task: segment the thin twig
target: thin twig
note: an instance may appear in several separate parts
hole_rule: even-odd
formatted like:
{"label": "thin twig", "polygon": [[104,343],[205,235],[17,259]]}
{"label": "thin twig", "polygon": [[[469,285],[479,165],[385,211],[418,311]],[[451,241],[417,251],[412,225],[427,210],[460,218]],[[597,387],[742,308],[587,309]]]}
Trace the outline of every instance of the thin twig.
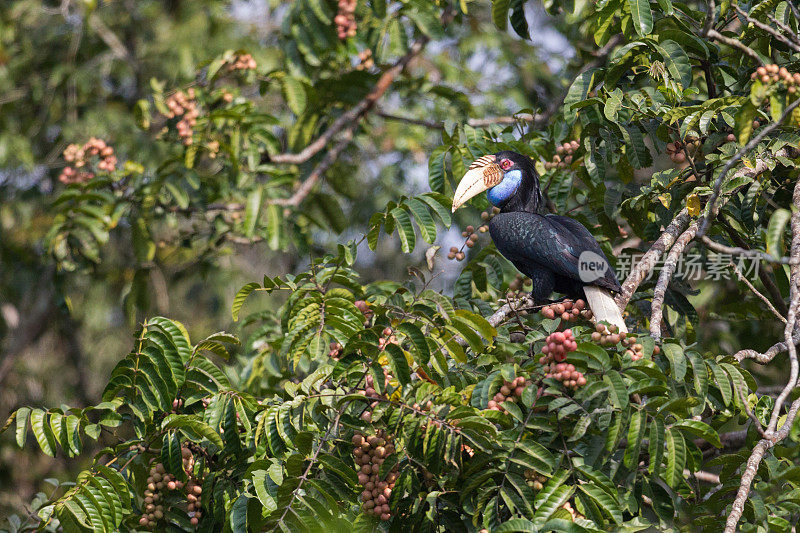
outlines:
{"label": "thin twig", "polygon": [[737,247],[732,247],[724,245],[712,240],[708,237],[704,235],[701,239],[704,244],[710,249],[719,253],[755,258],[759,258],[767,262],[791,265],[795,265],[800,264],[800,258],[795,258],[783,256],[779,257],[763,252]]}
{"label": "thin twig", "polygon": [[734,9],[750,23],[756,27],[770,34],[776,39],[789,47],[796,52],[800,52],[800,46],[791,41],[781,33],[767,24],[764,23],[752,17],[741,9],[735,2],[733,5]]}
{"label": "thin twig", "polygon": [[707,36],[712,39],[742,51],[746,55],[755,61],[762,67],[764,64],[760,56],[751,48],[736,39],[725,36],[712,28],[708,32]]}
{"label": "thin twig", "polygon": [[[269,158],[270,162],[284,164],[302,164],[324,149],[331,140],[346,128],[351,128],[353,124],[358,122],[361,118],[372,110],[377,102],[385,93],[397,77],[405,68],[411,60],[420,54],[430,39],[427,35],[422,35],[411,46],[408,51],[380,76],[371,92],[367,94],[361,102],[338,117],[324,133],[298,153],[291,153],[275,154]],[[451,21],[455,15],[455,11],[447,10],[442,14],[441,21],[444,26]]]}
{"label": "thin twig", "polygon": [[714,184],[712,193],[707,205],[706,214],[703,218],[699,233],[701,237],[705,234],[712,218],[716,217],[716,203],[720,195],[723,182],[727,174],[743,157],[757,146],[764,138],[781,124],[800,104],[800,98],[785,108],[784,112],[778,120],[766,126],[728,161],[716,179]]}
{"label": "thin twig", "polygon": [[739,280],[746,284],[749,289],[766,304],[769,310],[780,320],[786,324],[786,319],[781,315],[768,298],[755,288],[752,284],[743,274],[737,266],[730,260],[729,264],[733,269]]}
{"label": "thin twig", "polygon": [[775,17],[768,13],[766,15],[770,21],[777,25],[780,29],[786,32],[788,38],[792,39],[795,43],[800,44],[800,38],[791,28]]}
{"label": "thin twig", "polygon": [[301,184],[295,193],[289,199],[278,199],[270,200],[269,203],[282,206],[298,206],[312,190],[315,184],[321,179],[324,174],[335,162],[340,154],[349,144],[352,139],[355,125],[353,124],[341,134],[341,139],[327,152],[323,158],[314,168],[307,178]]}
{"label": "thin twig", "polygon": [[[800,266],[794,264],[790,269],[790,303],[784,333],[785,342],[788,347],[790,362],[790,377],[784,388],[776,399],[764,437],[756,445],[747,462],[737,494],[726,522],[725,533],[735,533],[737,524],[743,512],[745,503],[749,495],[751,486],[761,462],[767,451],[780,441],[787,437],[800,408],[800,398],[792,402],[782,426],[778,431],[777,425],[784,402],[798,382],[799,367],[796,347],[794,342],[798,309],[800,305]],[[790,220],[793,236],[789,254],[793,257],[800,257],[800,213],[797,209],[800,205],[800,180],[795,185],[792,201],[795,209]]]}
{"label": "thin twig", "polygon": [[[520,113],[515,115],[480,118],[470,118],[465,122],[468,126],[477,128],[500,124],[515,124],[519,122],[534,122],[539,120],[541,115],[537,114],[524,113]],[[422,126],[431,129],[441,130],[445,128],[445,123],[443,122],[403,116],[383,111],[378,111],[374,114],[385,119],[399,121]]]}

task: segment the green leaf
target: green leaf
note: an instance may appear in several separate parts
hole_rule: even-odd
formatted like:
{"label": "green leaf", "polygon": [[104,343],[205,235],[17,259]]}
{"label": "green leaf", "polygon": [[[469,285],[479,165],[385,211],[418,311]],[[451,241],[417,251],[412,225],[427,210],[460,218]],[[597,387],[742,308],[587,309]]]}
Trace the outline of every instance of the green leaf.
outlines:
{"label": "green leaf", "polygon": [[632,469],[638,464],[640,447],[643,435],[645,430],[646,414],[645,409],[633,409],[633,413],[631,417],[627,435],[627,446],[624,455],[624,464],[627,468]]}
{"label": "green leaf", "polygon": [[493,533],[513,533],[517,532],[522,533],[537,533],[538,530],[532,521],[522,518],[513,518],[491,529]]}
{"label": "green leaf", "polygon": [[435,241],[437,233],[436,229],[436,225],[426,204],[416,198],[411,198],[404,201],[404,204],[414,216],[422,237],[426,242],[431,243]]}
{"label": "green leaf", "polygon": [[617,122],[618,118],[618,112],[621,106],[623,94],[621,89],[616,88],[609,95],[604,105],[604,110],[603,108],[604,115],[610,122]]}
{"label": "green leaf", "polygon": [[399,380],[400,384],[404,386],[410,383],[410,369],[403,350],[395,344],[390,343],[386,345],[386,351],[389,357],[389,363],[392,369],[394,376]]}
{"label": "green leaf", "polygon": [[430,349],[424,335],[418,326],[410,322],[403,322],[398,326],[397,330],[405,335],[411,343],[417,356],[416,362],[421,365],[427,365],[430,359]]}
{"label": "green leaf", "polygon": [[628,406],[629,402],[627,389],[623,380],[619,373],[613,369],[604,374],[603,379],[609,386],[610,390],[610,399],[615,408],[623,410]]}
{"label": "green leaf", "polygon": [[254,291],[262,287],[260,284],[255,282],[251,282],[242,287],[235,295],[232,306],[232,316],[234,321],[238,321],[238,318],[240,310],[248,296]]}
{"label": "green leaf", "polygon": [[675,41],[668,39],[661,42],[659,48],[670,76],[681,83],[683,89],[690,87],[692,82],[692,68],[688,56],[682,47]]}
{"label": "green leaf", "polygon": [[659,475],[663,458],[665,438],[665,428],[663,420],[659,417],[652,419],[650,426],[649,437],[649,465],[648,469],[651,475]]}
{"label": "green leaf", "polygon": [[508,17],[508,12],[510,8],[510,0],[492,0],[492,7],[491,11],[492,19],[497,28],[504,31],[507,29]]}
{"label": "green leaf", "polygon": [[783,254],[784,245],[783,244],[783,239],[785,228],[791,217],[791,212],[783,207],[775,210],[769,221],[766,236],[766,245],[767,253],[779,257]]}
{"label": "green leaf", "polygon": [[15,436],[17,444],[20,448],[24,447],[26,441],[28,420],[32,410],[28,407],[22,407],[16,411],[16,425]]}
{"label": "green leaf", "polygon": [[184,429],[189,430],[199,436],[208,440],[219,448],[223,448],[223,442],[221,436],[210,426],[203,421],[192,415],[169,414],[162,423],[162,429]]}
{"label": "green leaf", "polygon": [[623,519],[622,510],[619,505],[609,493],[591,482],[578,485],[578,488],[596,503],[601,510],[614,521],[617,525],[621,524]]}
{"label": "green leaf", "polygon": [[650,5],[649,0],[626,0],[631,11],[634,27],[639,35],[642,37],[649,35],[653,29],[653,16]]}
{"label": "green leaf", "polygon": [[753,128],[753,121],[757,115],[757,108],[749,99],[743,104],[739,108],[735,116],[737,137],[738,143],[742,146],[746,145],[750,138]]}
{"label": "green leaf", "polygon": [[262,188],[257,186],[248,196],[245,211],[243,226],[243,232],[245,236],[249,238],[252,237],[260,214],[262,199]]}
{"label": "green leaf", "polygon": [[307,104],[307,96],[305,87],[303,83],[295,78],[289,76],[283,77],[283,91],[288,106],[295,115],[301,115],[306,108]]}
{"label": "green leaf", "polygon": [[411,219],[407,211],[399,207],[396,207],[390,211],[390,215],[394,218],[401,243],[401,248],[404,253],[410,253],[415,247],[416,238]]}
{"label": "green leaf", "polygon": [[676,429],[670,428],[666,430],[667,462],[666,468],[664,472],[664,479],[670,487],[676,488],[683,480],[683,471],[686,465],[687,451],[685,442],[681,432]]}
{"label": "green leaf", "polygon": [[47,419],[47,413],[40,409],[34,409],[30,415],[31,426],[35,437],[42,451],[49,456],[54,457],[56,452],[56,440]]}
{"label": "green leaf", "polygon": [[687,365],[682,347],[673,343],[665,343],[662,347],[664,354],[667,358],[669,360],[672,378],[676,381],[683,381],[687,370]]}
{"label": "green leaf", "polygon": [[718,448],[722,448],[722,444],[718,433],[711,426],[704,422],[698,420],[686,419],[673,424],[672,428],[682,429],[692,434],[705,440]]}

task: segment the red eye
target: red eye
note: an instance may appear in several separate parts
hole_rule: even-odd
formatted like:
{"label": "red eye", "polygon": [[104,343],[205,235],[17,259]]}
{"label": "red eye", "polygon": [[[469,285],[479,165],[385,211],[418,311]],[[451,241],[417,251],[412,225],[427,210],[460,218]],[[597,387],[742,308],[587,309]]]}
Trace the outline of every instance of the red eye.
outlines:
{"label": "red eye", "polygon": [[513,166],[513,162],[511,160],[507,159],[503,159],[500,163],[500,165],[503,170],[507,170]]}

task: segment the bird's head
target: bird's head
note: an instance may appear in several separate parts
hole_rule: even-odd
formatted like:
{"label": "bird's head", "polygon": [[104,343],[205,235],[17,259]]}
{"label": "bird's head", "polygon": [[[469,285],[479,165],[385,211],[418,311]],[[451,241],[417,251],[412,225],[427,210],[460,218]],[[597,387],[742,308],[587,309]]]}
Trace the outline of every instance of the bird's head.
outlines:
{"label": "bird's head", "polygon": [[490,202],[504,211],[537,211],[542,199],[538,176],[530,158],[512,151],[502,151],[495,154],[482,156],[473,162],[458,185],[454,195],[452,208],[453,212],[472,198],[485,191]]}

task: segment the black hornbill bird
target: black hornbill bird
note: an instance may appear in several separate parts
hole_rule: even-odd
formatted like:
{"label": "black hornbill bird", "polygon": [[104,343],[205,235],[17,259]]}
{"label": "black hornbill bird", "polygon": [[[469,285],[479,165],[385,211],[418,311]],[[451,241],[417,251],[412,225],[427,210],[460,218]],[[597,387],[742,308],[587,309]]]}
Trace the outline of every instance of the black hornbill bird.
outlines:
{"label": "black hornbill bird", "polygon": [[550,214],[541,216],[538,212],[543,200],[538,177],[530,158],[512,151],[502,151],[492,155],[482,156],[470,165],[469,169],[460,182],[454,195],[453,211],[485,190],[489,201],[501,211],[489,222],[489,232],[499,252],[514,264],[517,269],[532,280],[531,295],[536,303],[545,303],[554,291],[574,299],[585,298],[597,320],[617,325],[621,331],[627,331],[623,318],[612,295],[621,291],[620,284],[595,238],[581,223],[568,217]]}

